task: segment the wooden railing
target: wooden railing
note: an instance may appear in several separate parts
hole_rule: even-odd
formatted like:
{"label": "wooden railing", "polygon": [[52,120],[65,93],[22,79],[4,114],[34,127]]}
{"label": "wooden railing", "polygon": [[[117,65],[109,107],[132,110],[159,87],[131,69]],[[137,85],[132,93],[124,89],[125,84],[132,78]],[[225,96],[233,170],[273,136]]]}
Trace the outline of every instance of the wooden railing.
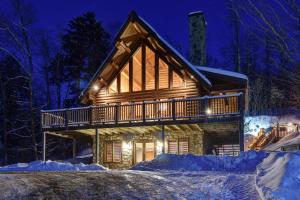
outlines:
{"label": "wooden railing", "polygon": [[226,117],[233,115],[238,115],[243,112],[244,106],[242,94],[231,94],[233,95],[212,96],[208,96],[184,99],[176,99],[161,101],[147,101],[140,103],[121,104],[92,106],[86,107],[66,109],[52,110],[42,111],[41,117],[42,123],[42,128],[61,127],[82,126],[86,125],[109,124],[130,123],[145,122],[178,120],[203,118]]}

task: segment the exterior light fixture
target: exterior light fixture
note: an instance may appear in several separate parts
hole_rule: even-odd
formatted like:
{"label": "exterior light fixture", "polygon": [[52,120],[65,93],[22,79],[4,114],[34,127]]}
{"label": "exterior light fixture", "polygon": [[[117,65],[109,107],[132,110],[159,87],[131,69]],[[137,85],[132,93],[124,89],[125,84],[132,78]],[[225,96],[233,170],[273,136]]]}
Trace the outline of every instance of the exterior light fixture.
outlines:
{"label": "exterior light fixture", "polygon": [[132,150],[132,146],[131,142],[127,142],[123,141],[122,147],[123,151],[127,151]]}
{"label": "exterior light fixture", "polygon": [[208,115],[210,115],[212,112],[210,108],[207,108],[206,113]]}
{"label": "exterior light fixture", "polygon": [[97,84],[93,85],[93,87],[94,91],[98,91],[99,90],[99,86]]}
{"label": "exterior light fixture", "polygon": [[156,143],[157,148],[157,152],[159,152],[163,151],[163,143],[161,141],[157,141],[157,145]]}
{"label": "exterior light fixture", "polygon": [[192,79],[194,79],[194,76],[192,75],[189,77]]}

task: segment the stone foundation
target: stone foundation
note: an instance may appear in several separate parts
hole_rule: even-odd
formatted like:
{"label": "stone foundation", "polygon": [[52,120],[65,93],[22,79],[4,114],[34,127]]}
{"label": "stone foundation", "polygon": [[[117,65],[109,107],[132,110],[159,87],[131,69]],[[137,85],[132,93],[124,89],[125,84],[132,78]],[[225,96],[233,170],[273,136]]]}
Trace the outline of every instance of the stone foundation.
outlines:
{"label": "stone foundation", "polygon": [[[162,140],[162,136],[161,132],[154,132],[152,133],[137,134],[131,133],[123,134],[101,135],[100,136],[99,144],[100,148],[99,158],[100,164],[112,169],[116,168],[120,169],[125,168],[123,169],[130,168],[134,163],[133,157],[134,155],[134,149],[133,149],[135,142],[148,141],[154,141],[155,145],[155,155],[161,154],[163,149]],[[199,155],[203,155],[204,152],[203,131],[195,131],[185,132],[180,131],[176,132],[165,132],[165,152],[168,153],[168,140],[188,139],[189,143],[189,153]],[[122,141],[122,161],[118,163],[108,163],[104,162],[104,145],[105,141],[117,141],[115,140]],[[96,146],[95,141],[95,137],[93,140],[93,152],[95,156],[95,148]],[[94,155],[93,160],[95,163],[96,159]]]}

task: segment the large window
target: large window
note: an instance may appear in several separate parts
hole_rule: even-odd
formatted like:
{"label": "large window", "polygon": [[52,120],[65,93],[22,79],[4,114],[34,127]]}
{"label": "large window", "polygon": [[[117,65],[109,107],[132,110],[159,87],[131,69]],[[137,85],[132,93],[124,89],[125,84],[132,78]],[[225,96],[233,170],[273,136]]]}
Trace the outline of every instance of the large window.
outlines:
{"label": "large window", "polygon": [[142,50],[140,47],[133,56],[133,68],[132,66],[133,71],[132,84],[132,90],[133,92],[137,91],[141,91],[142,89]]}
{"label": "large window", "polygon": [[155,88],[155,54],[150,48],[146,47],[146,64],[145,85],[146,90],[154,90]]}
{"label": "large window", "polygon": [[[163,57],[159,57],[154,50],[146,46],[145,48],[139,47],[126,64],[121,70],[117,78],[114,79],[110,84],[108,88],[108,94],[134,92],[138,92],[143,90],[147,90],[166,89],[170,88],[170,83],[173,88],[176,88],[184,86],[184,79],[178,73],[173,70],[167,61]],[[172,80],[172,82],[169,81]]]}
{"label": "large window", "polygon": [[108,141],[106,142],[105,143],[105,162],[121,162],[122,154],[122,142],[120,141]]}
{"label": "large window", "polygon": [[129,64],[128,62],[122,70],[120,74],[120,92],[129,92]]}
{"label": "large window", "polygon": [[189,153],[189,144],[188,139],[179,139],[177,140],[169,140],[168,143],[168,153],[173,154],[185,154]]}
{"label": "large window", "polygon": [[161,59],[159,59],[159,89],[164,89],[169,87],[169,68],[167,64]]}
{"label": "large window", "polygon": [[109,94],[112,94],[117,93],[117,78],[115,78],[110,85],[108,90]]}

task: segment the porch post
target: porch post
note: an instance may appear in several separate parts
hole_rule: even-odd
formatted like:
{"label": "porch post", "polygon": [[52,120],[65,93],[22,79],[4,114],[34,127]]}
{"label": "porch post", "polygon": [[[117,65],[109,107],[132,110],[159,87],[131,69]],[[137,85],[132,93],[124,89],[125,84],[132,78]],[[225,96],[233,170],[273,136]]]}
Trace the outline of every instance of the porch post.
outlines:
{"label": "porch post", "polygon": [[161,130],[162,138],[162,153],[165,154],[165,136],[164,129],[164,125],[162,125],[162,132]]}
{"label": "porch post", "polygon": [[73,159],[77,158],[76,157],[76,150],[77,148],[76,143],[76,139],[73,139],[73,150],[72,148]]}
{"label": "porch post", "polygon": [[96,139],[95,138],[96,142],[95,140],[96,144],[96,153],[95,151],[96,155],[96,164],[99,164],[99,134],[98,129],[95,129]]}
{"label": "porch post", "polygon": [[46,134],[48,133],[44,132],[43,133],[43,160],[45,163],[46,159]]}
{"label": "porch post", "polygon": [[239,137],[240,151],[244,151],[244,111],[245,105],[244,96],[242,93],[239,97],[239,108],[240,112],[239,127]]}

